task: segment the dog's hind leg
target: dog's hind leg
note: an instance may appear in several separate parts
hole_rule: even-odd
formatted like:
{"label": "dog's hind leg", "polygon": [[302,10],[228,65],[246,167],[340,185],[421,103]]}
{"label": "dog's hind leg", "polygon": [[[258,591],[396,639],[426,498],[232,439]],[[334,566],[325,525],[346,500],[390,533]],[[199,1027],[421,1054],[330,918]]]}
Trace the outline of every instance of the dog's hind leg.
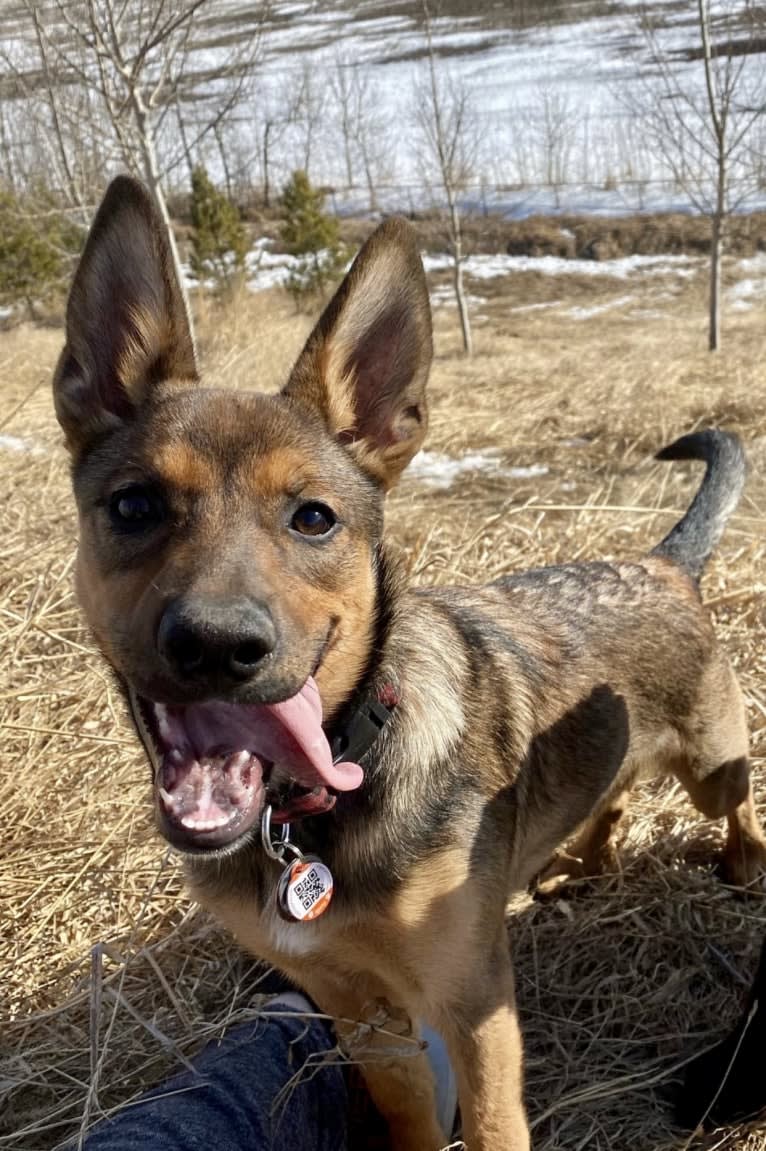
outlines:
{"label": "dog's hind leg", "polygon": [[711,668],[707,695],[695,715],[685,756],[672,768],[698,810],[709,819],[727,818],[728,834],[721,861],[721,873],[726,882],[739,886],[748,886],[766,871],[766,841],[755,810],[748,755],[748,738],[744,708],[739,687],[728,664]]}
{"label": "dog's hind leg", "polygon": [[766,871],[766,843],[756,811],[751,783],[748,777],[748,789],[746,799],[727,816],[728,824],[728,835],[722,859],[722,873],[727,882],[740,886],[747,886]]}
{"label": "dog's hind leg", "polygon": [[766,841],[756,813],[747,755],[741,755],[723,762],[705,772],[704,764],[697,760],[691,768],[676,771],[695,806],[709,819],[727,818],[728,833],[721,860],[721,875],[726,882],[736,886],[748,886],[766,871]]}

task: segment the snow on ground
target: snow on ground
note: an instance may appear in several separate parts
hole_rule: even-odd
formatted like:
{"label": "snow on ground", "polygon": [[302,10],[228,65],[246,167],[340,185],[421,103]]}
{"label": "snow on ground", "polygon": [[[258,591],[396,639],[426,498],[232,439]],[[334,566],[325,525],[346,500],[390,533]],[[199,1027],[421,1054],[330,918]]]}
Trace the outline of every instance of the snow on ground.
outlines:
{"label": "snow on ground", "polygon": [[[431,306],[435,308],[447,305],[453,305],[455,302],[455,297],[454,288],[452,283],[438,285],[430,291],[430,298]],[[466,301],[469,307],[479,307],[487,302],[485,297],[472,294],[466,294]]]}
{"label": "snow on ground", "polygon": [[[286,285],[291,272],[300,266],[300,259],[287,253],[272,252],[270,249],[273,243],[271,239],[263,237],[256,240],[246,259],[246,282],[249,290],[257,292]],[[193,289],[201,286],[213,290],[215,286],[213,279],[199,280],[192,273],[188,264],[182,264],[182,273],[186,289]],[[320,251],[317,255],[321,262],[325,254]]]}
{"label": "snow on ground", "polygon": [[571,317],[578,320],[585,320],[623,306],[632,302],[636,297],[632,295],[624,295],[602,303],[585,307],[577,306],[570,308],[567,313]]}
{"label": "snow on ground", "polygon": [[766,300],[766,253],[758,253],[756,256],[740,260],[737,265],[741,278],[725,292],[726,304],[733,311],[748,311]]}
{"label": "snow on ground", "polygon": [[4,451],[16,453],[26,453],[34,455],[40,455],[45,453],[44,447],[40,444],[28,437],[21,437],[9,434],[0,434],[0,451]]}
{"label": "snow on ground", "polygon": [[[465,274],[479,280],[496,278],[515,272],[534,272],[554,276],[575,274],[580,276],[612,278],[626,280],[638,274],[650,277],[672,275],[691,279],[696,273],[699,259],[686,255],[635,255],[600,261],[577,258],[570,259],[553,256],[512,256],[500,253],[495,255],[475,255],[467,258],[463,265]],[[424,254],[423,261],[427,272],[443,271],[453,266],[449,254]]]}
{"label": "snow on ground", "polygon": [[460,457],[453,457],[441,452],[421,450],[413,459],[407,470],[407,475],[431,487],[443,489],[451,486],[458,477],[482,474],[489,477],[525,479],[547,474],[549,469],[546,465],[536,464],[525,466],[505,466],[495,451],[481,451],[469,452]]}
{"label": "snow on ground", "polygon": [[525,313],[542,310],[546,310],[558,307],[563,303],[559,300],[542,302],[516,306],[509,309],[510,313]]}
{"label": "snow on ground", "polygon": [[[500,3],[496,0],[469,0],[449,5],[450,16],[432,16],[431,31],[438,71],[468,92],[474,140],[479,145],[472,186],[462,196],[464,209],[500,212],[517,217],[534,213],[589,212],[620,214],[637,211],[690,210],[689,199],[673,185],[671,173],[654,149],[635,146],[633,116],[625,113],[640,80],[651,82],[656,72],[642,27],[645,17],[659,17],[658,38],[671,57],[680,82],[704,96],[703,69],[684,54],[699,41],[695,4],[676,0],[573,0],[569,3]],[[309,149],[302,124],[281,125],[273,151],[275,188],[297,167],[308,167],[315,183],[345,188],[344,155],[331,85],[337,69],[359,65],[372,89],[384,157],[377,177],[379,209],[387,212],[421,208],[440,198],[424,186],[422,154],[414,124],[417,101],[416,82],[424,76],[426,47],[421,0],[322,0],[276,0],[266,8],[239,0],[216,0],[194,26],[185,73],[188,84],[201,77],[194,98],[222,97],[222,79],[241,45],[258,44],[256,75],[224,120],[228,148],[253,178],[259,180],[259,131],[264,107],[287,108],[308,75],[315,103],[323,108]],[[546,175],[544,99],[555,99],[564,116],[567,142],[559,188],[550,188]],[[358,157],[353,191],[332,197],[335,211],[368,211]],[[16,38],[32,40],[32,28],[6,3],[5,46],[12,55]],[[169,155],[180,156],[175,117],[166,116],[161,141]],[[220,157],[212,140],[207,140],[204,159],[216,181],[222,181]],[[765,66],[763,53],[736,64],[754,75]],[[766,205],[763,192],[746,206]]]}
{"label": "snow on ground", "polygon": [[[481,155],[475,166],[476,186],[463,194],[463,207],[524,216],[534,213],[591,212],[620,214],[642,210],[690,210],[689,199],[672,184],[671,174],[655,151],[636,149],[625,108],[639,78],[651,78],[655,71],[641,22],[646,16],[659,18],[658,36],[665,51],[671,52],[680,83],[690,82],[702,97],[705,87],[699,61],[688,61],[683,52],[698,41],[696,6],[676,0],[615,0],[600,7],[595,3],[503,5],[494,0],[450,5],[450,16],[433,16],[431,29],[438,70],[467,90]],[[242,36],[261,34],[257,99],[284,102],[285,93],[299,85],[303,68],[309,68],[319,94],[329,98],[330,79],[338,65],[360,64],[375,90],[375,107],[383,114],[388,176],[379,182],[379,208],[388,211],[419,207],[434,197],[423,185],[422,163],[413,125],[417,78],[423,76],[425,45],[421,6],[418,0],[395,0],[382,15],[379,0],[292,0],[273,3],[260,30],[255,8],[237,0],[217,0],[218,28],[239,28]],[[547,188],[539,139],[545,115],[541,105],[547,93],[563,107],[570,147],[560,188]],[[343,159],[339,142],[316,138],[312,174],[315,181],[344,186]],[[216,22],[209,21],[207,46],[201,34],[195,53],[197,67],[213,67],[230,48],[215,45]],[[340,212],[368,210],[367,196],[359,189],[333,197],[333,207]],[[237,112],[243,155],[253,153],[246,108]],[[282,159],[283,166],[301,166],[302,141],[285,136],[294,155]],[[754,73],[765,63],[763,55],[746,58],[743,66]],[[331,132],[329,101],[324,126]]]}
{"label": "snow on ground", "polygon": [[[466,279],[481,282],[527,272],[556,277],[570,275],[622,282],[668,277],[686,281],[696,276],[705,263],[703,258],[684,255],[636,255],[600,261],[575,258],[511,256],[502,253],[495,255],[473,255],[463,263]],[[291,272],[298,264],[296,257],[272,251],[273,240],[261,237],[247,256],[247,286],[250,291],[257,292],[285,286]],[[738,278],[726,291],[726,306],[734,311],[746,311],[757,306],[766,306],[766,252],[733,262],[730,269]],[[417,466],[422,469],[421,479],[439,486],[449,486],[455,475],[467,470],[495,470],[495,474],[514,475],[510,470],[499,471],[499,462],[490,456],[435,460],[426,455]],[[570,307],[561,313],[575,320],[587,320],[636,302],[636,296],[630,293],[588,305]],[[445,253],[422,253],[426,273],[446,273],[452,266],[451,257]],[[454,299],[452,283],[440,283],[430,289],[432,307],[452,306]],[[519,314],[563,308],[564,300],[516,305],[508,309],[508,313]],[[657,308],[639,306],[626,313],[630,319],[647,321],[665,318],[666,313]],[[675,292],[665,288],[652,294],[652,302],[660,303],[674,298]],[[0,436],[0,450],[33,450],[23,441],[5,444]],[[488,302],[485,296],[468,292],[467,300],[473,310]],[[186,288],[196,289],[200,284],[184,266]],[[473,321],[485,318],[473,311]],[[205,287],[214,287],[212,281],[203,281]],[[443,475],[451,477],[446,480],[438,478]]]}

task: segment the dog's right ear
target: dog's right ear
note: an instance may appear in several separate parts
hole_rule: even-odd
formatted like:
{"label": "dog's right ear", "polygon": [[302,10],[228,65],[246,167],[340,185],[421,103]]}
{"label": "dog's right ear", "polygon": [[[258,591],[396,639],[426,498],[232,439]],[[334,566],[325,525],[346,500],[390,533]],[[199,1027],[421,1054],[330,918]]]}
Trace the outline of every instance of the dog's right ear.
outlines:
{"label": "dog's right ear", "polygon": [[132,417],[152,385],[164,379],[197,380],[195,348],[185,299],[177,278],[166,230],[147,190],[135,179],[121,175],[112,181],[95,218],[71,288],[66,315],[66,343],[56,369],[53,386],[56,412],[70,448],[77,455],[95,438]]}

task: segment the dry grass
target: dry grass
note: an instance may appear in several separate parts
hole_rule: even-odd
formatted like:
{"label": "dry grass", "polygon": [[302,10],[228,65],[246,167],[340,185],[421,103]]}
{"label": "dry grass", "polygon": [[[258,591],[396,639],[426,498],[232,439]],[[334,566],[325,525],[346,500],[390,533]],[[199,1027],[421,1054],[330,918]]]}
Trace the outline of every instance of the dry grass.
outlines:
{"label": "dry grass", "polygon": [[[147,770],[123,716],[121,704],[78,616],[71,587],[76,527],[64,458],[48,398],[48,380],[61,339],[59,329],[19,329],[0,335],[0,434],[27,437],[37,452],[3,452],[2,565],[0,593],[3,837],[0,864],[4,927],[0,940],[5,1026],[0,1065],[0,1146],[37,1151],[55,1146],[195,1050],[203,1039],[257,1008],[257,971],[183,895],[178,866],[150,829]],[[580,282],[527,275],[470,287],[488,299],[476,328],[477,354],[470,364],[460,359],[452,311],[438,309],[430,448],[457,455],[469,448],[496,448],[509,465],[547,464],[548,474],[526,481],[478,476],[437,492],[407,478],[391,500],[390,525],[418,582],[476,581],[539,562],[641,553],[686,505],[698,474],[651,462],[651,452],[677,434],[713,419],[741,431],[754,465],[748,493],[705,580],[705,591],[748,698],[758,796],[766,800],[766,631],[762,614],[766,441],[764,437],[766,324],[755,311],[730,316],[726,350],[715,360],[703,354],[704,312],[699,284]],[[622,872],[546,905],[521,899],[509,919],[527,1047],[528,1101],[537,1150],[663,1151],[730,1147],[766,1151],[766,1133],[738,1128],[691,1140],[673,1128],[663,1094],[688,1049],[710,1042],[733,1017],[755,961],[764,922],[763,901],[723,888],[710,871],[722,829],[699,820],[676,790],[645,788],[637,798],[622,844]],[[201,350],[210,380],[269,389],[281,381],[310,324],[279,297],[260,296],[222,310],[208,303],[200,316]],[[567,314],[584,303],[612,308],[585,321]],[[512,310],[554,299],[562,302],[549,310]]]}

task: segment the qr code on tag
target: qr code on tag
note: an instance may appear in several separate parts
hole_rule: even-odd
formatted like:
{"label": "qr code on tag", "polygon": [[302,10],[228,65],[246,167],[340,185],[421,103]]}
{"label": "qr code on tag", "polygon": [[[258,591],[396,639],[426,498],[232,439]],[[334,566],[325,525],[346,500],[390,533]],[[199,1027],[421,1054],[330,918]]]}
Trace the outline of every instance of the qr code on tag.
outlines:
{"label": "qr code on tag", "polygon": [[326,887],[322,878],[313,866],[306,874],[294,887],[294,891],[306,911],[310,910],[315,903],[325,894]]}

